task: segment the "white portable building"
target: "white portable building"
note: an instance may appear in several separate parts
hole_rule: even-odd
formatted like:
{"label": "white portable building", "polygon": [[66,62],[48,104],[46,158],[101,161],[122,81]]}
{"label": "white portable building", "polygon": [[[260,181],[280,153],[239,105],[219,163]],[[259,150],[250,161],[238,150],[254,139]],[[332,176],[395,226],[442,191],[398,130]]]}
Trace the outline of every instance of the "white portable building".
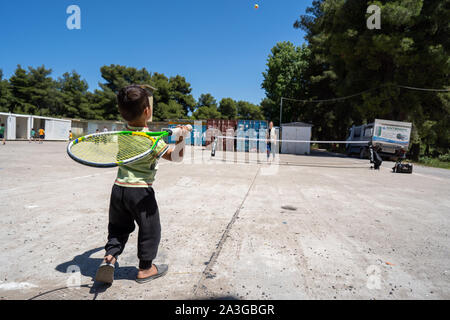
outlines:
{"label": "white portable building", "polygon": [[310,143],[294,142],[288,142],[291,141],[310,141],[311,139],[312,124],[305,123],[301,122],[291,122],[293,123],[282,124],[282,134],[281,153],[286,154],[293,154],[302,155],[310,153]]}
{"label": "white portable building", "polygon": [[92,120],[72,119],[72,132],[76,138],[83,135],[91,134],[95,133],[97,129],[103,133],[105,126],[108,131],[120,131],[124,130],[125,126],[124,122],[119,121],[97,120]]}
{"label": "white portable building", "polygon": [[31,116],[26,115],[7,113],[0,113],[0,124],[5,124],[5,138],[8,140],[24,139],[28,139],[29,117]]}
{"label": "white portable building", "polygon": [[45,140],[68,140],[69,132],[71,129],[71,120],[60,119],[54,118],[29,115],[6,113],[0,113],[0,123],[5,123],[5,138],[8,140],[25,140],[30,139],[31,129],[34,128],[37,133],[41,128],[45,130]]}
{"label": "white portable building", "polygon": [[[40,118],[45,120],[45,140],[61,140],[65,141],[68,140],[69,134],[70,129],[71,131],[71,120],[60,119],[50,118]],[[33,118],[35,118],[34,115]]]}
{"label": "white portable building", "polygon": [[97,128],[100,132],[103,132],[105,128],[109,131],[120,131],[124,130],[125,126],[124,122],[117,121],[97,120],[88,120],[87,129],[87,134],[91,134],[96,132]]}

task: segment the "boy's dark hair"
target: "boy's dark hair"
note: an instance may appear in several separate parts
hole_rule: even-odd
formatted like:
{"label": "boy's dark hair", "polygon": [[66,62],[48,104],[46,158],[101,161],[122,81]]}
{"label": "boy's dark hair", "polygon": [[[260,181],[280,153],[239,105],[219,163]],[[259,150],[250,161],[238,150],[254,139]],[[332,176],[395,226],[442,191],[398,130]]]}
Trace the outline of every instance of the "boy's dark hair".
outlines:
{"label": "boy's dark hair", "polygon": [[149,96],[146,90],[137,85],[131,85],[121,89],[117,96],[119,111],[124,119],[127,121],[133,121],[140,117],[145,109],[145,108],[150,107],[149,100]]}

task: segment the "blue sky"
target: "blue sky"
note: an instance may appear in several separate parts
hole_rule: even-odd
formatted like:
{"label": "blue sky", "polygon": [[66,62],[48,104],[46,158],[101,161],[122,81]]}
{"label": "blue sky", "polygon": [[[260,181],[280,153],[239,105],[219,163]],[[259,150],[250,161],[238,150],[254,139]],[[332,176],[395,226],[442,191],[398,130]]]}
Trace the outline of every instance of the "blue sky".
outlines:
{"label": "blue sky", "polygon": [[[277,0],[252,1],[244,0],[184,0],[162,1],[140,0],[119,1],[115,0],[16,0],[0,2],[0,65],[5,77],[10,77],[19,63],[23,67],[44,65],[53,70],[53,77],[60,77],[64,72],[75,70],[89,83],[90,90],[95,90],[102,81],[99,68],[104,65],[117,64],[140,68],[144,67],[151,72],[159,72],[171,77],[179,73],[191,83],[195,99],[203,93],[210,93],[218,100],[225,97],[259,103],[265,95],[261,88],[262,76],[270,49],[279,41],[289,41],[300,46],[304,41],[304,32],[292,28],[295,21],[313,1]],[[68,30],[66,26],[66,8],[73,3],[81,8],[82,30]],[[254,3],[259,3],[260,9],[254,10]]]}

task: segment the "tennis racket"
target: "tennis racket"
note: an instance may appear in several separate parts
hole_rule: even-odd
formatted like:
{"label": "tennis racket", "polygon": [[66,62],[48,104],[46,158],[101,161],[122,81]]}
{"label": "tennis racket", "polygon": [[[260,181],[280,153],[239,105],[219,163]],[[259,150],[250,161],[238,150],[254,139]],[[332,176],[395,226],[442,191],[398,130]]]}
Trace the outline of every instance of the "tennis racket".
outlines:
{"label": "tennis racket", "polygon": [[[152,152],[163,137],[170,136],[179,136],[183,133],[181,128],[165,129],[160,132],[143,132],[127,131],[105,132],[87,135],[74,140],[70,142],[67,148],[68,155],[75,161],[81,164],[94,167],[107,168],[129,164],[144,158]],[[192,131],[192,126],[187,125],[188,131]]]}

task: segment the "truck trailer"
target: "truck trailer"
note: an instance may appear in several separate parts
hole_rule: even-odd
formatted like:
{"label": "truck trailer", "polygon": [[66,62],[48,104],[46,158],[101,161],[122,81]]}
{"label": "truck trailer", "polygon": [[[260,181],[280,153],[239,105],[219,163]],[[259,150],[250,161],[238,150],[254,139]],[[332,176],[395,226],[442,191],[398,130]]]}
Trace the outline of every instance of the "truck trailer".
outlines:
{"label": "truck trailer", "polygon": [[396,160],[405,158],[409,145],[412,126],[412,123],[406,122],[376,119],[373,123],[356,126],[352,126],[349,130],[349,134],[346,141],[361,141],[361,144],[358,143],[346,144],[346,151],[348,155],[359,154],[360,158],[368,158],[369,154],[369,146],[370,144],[378,150],[378,154],[384,158],[396,161]]}

